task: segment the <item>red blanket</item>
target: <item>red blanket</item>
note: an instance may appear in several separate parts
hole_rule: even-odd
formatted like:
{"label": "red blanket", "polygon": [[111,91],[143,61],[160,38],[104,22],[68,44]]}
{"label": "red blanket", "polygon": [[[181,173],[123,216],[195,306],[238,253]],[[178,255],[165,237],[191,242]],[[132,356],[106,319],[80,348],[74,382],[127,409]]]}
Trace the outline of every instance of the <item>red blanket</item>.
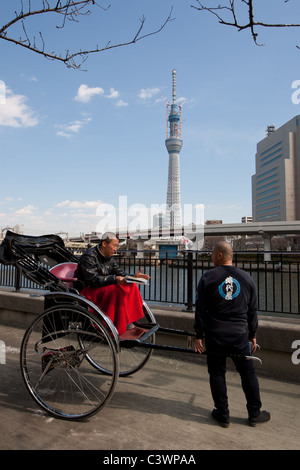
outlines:
{"label": "red blanket", "polygon": [[137,284],[131,284],[125,285],[116,284],[97,288],[86,286],[81,292],[82,295],[93,302],[97,306],[110,318],[116,327],[120,336],[126,331],[127,325],[134,322],[143,317],[143,301],[139,290]]}

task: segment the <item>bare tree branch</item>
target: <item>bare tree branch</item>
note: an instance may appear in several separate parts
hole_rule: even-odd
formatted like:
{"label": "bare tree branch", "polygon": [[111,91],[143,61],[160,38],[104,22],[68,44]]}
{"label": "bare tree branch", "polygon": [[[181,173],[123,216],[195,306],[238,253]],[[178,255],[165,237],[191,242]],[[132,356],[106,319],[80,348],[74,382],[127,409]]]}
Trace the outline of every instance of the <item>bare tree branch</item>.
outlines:
{"label": "bare tree branch", "polygon": [[[80,69],[82,65],[90,54],[97,53],[119,47],[130,45],[162,31],[169,21],[173,21],[172,14],[173,9],[172,7],[165,21],[155,30],[148,33],[142,34],[146,21],[146,17],[142,17],[137,31],[131,40],[112,45],[110,40],[104,47],[100,47],[72,52],[66,50],[64,54],[54,51],[50,51],[46,49],[46,42],[41,31],[39,31],[40,43],[38,47],[35,37],[29,34],[25,24],[30,18],[47,14],[57,14],[61,19],[61,23],[56,25],[56,28],[64,28],[67,20],[78,23],[81,16],[86,16],[92,14],[92,9],[99,8],[106,12],[110,8],[110,4],[106,7],[101,6],[94,0],[40,0],[40,8],[32,11],[31,0],[27,0],[27,6],[24,10],[23,0],[20,0],[20,10],[14,12],[15,16],[6,24],[0,27],[0,39],[19,45],[29,50],[39,54],[51,60],[57,60],[62,62],[68,67]],[[15,37],[12,32],[12,27],[20,23],[22,32],[21,36]]]}
{"label": "bare tree branch", "polygon": [[[253,40],[258,46],[257,38],[258,34],[256,31],[256,27],[276,28],[289,28],[300,27],[300,24],[295,23],[291,24],[285,23],[268,23],[254,20],[254,0],[240,0],[238,7],[235,0],[227,0],[227,6],[222,6],[219,4],[216,6],[206,6],[199,0],[195,0],[199,6],[191,5],[191,7],[199,11],[206,11],[216,16],[220,24],[234,27],[241,31],[246,29],[250,29]],[[247,17],[248,21],[243,23],[240,22],[237,17],[237,9],[244,5],[247,9]],[[284,0],[284,3],[288,3],[290,0]]]}

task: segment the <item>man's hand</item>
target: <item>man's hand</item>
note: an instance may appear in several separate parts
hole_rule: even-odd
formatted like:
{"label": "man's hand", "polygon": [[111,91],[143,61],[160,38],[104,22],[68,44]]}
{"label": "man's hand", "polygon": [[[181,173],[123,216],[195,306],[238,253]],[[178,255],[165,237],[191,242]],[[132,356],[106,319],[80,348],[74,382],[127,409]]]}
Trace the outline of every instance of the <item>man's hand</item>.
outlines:
{"label": "man's hand", "polygon": [[140,269],[134,276],[134,277],[141,278],[148,280],[150,279],[150,276],[146,274],[142,274],[142,269]]}
{"label": "man's hand", "polygon": [[254,354],[257,349],[257,345],[256,338],[252,338],[248,340],[251,342],[252,342],[252,346],[251,350],[252,354],[253,352]]}
{"label": "man's hand", "polygon": [[197,339],[196,337],[194,347],[195,352],[201,353],[200,354],[204,352],[204,349],[202,339]]}
{"label": "man's hand", "polygon": [[121,285],[126,285],[127,283],[126,279],[122,276],[116,276],[116,282]]}

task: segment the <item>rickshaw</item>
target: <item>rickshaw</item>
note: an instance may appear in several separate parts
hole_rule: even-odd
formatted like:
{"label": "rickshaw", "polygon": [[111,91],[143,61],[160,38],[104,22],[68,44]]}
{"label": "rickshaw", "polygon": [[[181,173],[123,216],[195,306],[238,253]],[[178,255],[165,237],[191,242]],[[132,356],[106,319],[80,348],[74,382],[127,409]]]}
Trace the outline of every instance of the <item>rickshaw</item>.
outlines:
{"label": "rickshaw", "polygon": [[[148,361],[154,349],[160,349],[194,353],[192,349],[155,344],[155,335],[156,331],[193,336],[193,333],[180,330],[162,328],[156,323],[154,315],[148,305],[143,301],[144,318],[135,323],[135,328],[119,336],[118,331],[110,319],[100,308],[80,294],[76,287],[76,280],[74,273],[79,258],[65,247],[64,241],[57,235],[31,236],[17,234],[8,230],[0,248],[0,262],[5,265],[13,265],[27,278],[43,288],[38,295],[44,296],[44,309],[32,322],[23,336],[20,352],[20,366],[25,385],[31,396],[40,407],[54,417],[72,420],[82,419],[93,415],[107,405],[113,395],[119,376],[123,377],[139,371]],[[249,354],[245,359],[261,360]]]}

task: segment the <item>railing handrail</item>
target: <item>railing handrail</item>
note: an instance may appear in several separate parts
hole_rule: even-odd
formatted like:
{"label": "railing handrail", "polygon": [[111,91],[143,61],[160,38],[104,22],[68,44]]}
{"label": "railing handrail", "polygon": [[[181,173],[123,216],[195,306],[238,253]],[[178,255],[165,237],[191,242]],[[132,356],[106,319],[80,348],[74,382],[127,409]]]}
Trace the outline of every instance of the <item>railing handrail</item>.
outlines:
{"label": "railing handrail", "polygon": [[[143,269],[151,274],[151,282],[149,287],[141,287],[143,297],[146,301],[164,303],[184,305],[187,311],[193,310],[197,285],[203,272],[214,267],[209,250],[193,251],[186,250],[177,253],[177,257],[164,252],[164,256],[160,258],[161,252],[152,250],[120,250],[116,255],[121,266],[128,269]],[[235,250],[233,264],[248,270],[255,280],[259,295],[259,311],[266,312],[284,313],[300,315],[300,251],[294,251]],[[18,290],[22,288],[29,289],[41,289],[41,286],[36,285],[31,281],[26,280],[20,273],[11,266],[0,265],[0,286],[12,287]],[[270,255],[269,260],[263,260],[266,254]]]}

